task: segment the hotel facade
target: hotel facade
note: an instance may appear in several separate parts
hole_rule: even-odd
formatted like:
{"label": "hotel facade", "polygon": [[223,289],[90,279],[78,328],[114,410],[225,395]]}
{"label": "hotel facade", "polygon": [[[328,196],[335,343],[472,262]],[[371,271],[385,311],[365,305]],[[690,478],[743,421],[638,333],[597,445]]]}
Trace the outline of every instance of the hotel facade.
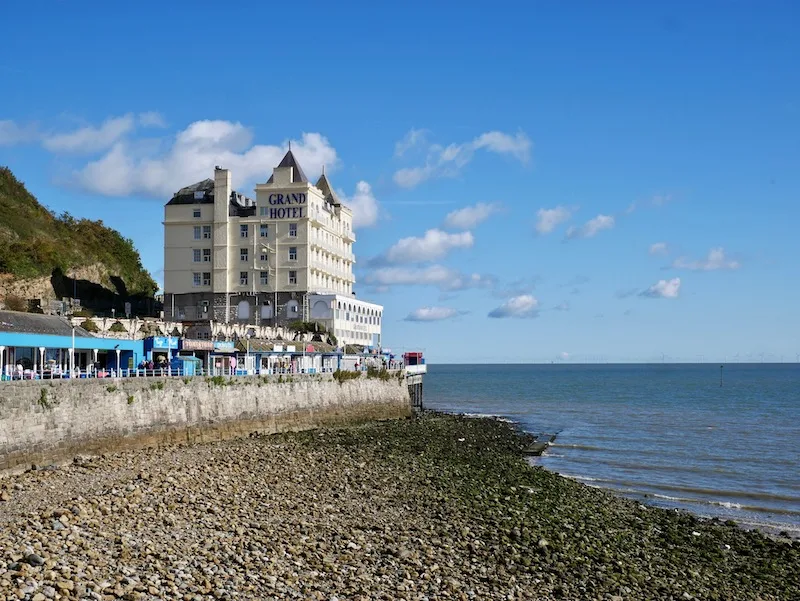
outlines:
{"label": "hotel facade", "polygon": [[314,185],[309,181],[290,149],[265,183],[256,185],[254,200],[232,190],[231,171],[216,166],[213,177],[178,190],[164,208],[164,296],[165,318],[176,321],[200,323],[209,321],[277,326],[300,320],[321,322],[341,343],[380,347],[383,306],[354,298],[354,267],[352,211],[340,202],[324,172]]}

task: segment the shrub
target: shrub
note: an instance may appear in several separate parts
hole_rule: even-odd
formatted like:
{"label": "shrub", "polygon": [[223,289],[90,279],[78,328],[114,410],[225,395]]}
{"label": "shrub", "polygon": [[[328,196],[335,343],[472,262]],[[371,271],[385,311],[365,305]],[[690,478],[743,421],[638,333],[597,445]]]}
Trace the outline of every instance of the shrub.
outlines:
{"label": "shrub", "polygon": [[341,384],[346,381],[360,378],[360,372],[356,371],[343,370],[337,369],[333,374],[333,378]]}
{"label": "shrub", "polygon": [[127,404],[130,405],[134,403],[135,399],[136,398],[132,395],[128,395],[127,400]]}
{"label": "shrub", "polygon": [[223,375],[217,375],[206,379],[210,386],[225,386],[227,383]]}
{"label": "shrub", "polygon": [[117,390],[117,386],[113,385],[106,387],[107,392],[112,393],[116,391]]}
{"label": "shrub", "polygon": [[373,367],[368,367],[367,372],[367,378],[378,379],[382,381],[387,381],[391,379],[390,373],[385,369],[380,369]]}
{"label": "shrub", "polygon": [[126,333],[127,331],[121,322],[117,321],[113,323],[109,329],[110,332],[121,333]]}
{"label": "shrub", "polygon": [[163,390],[164,386],[164,382],[160,381],[159,381],[150,385],[150,389],[153,390]]}
{"label": "shrub", "polygon": [[85,330],[92,333],[97,333],[99,330],[99,328],[95,322],[90,319],[85,320],[80,326]]}
{"label": "shrub", "polygon": [[47,392],[43,387],[40,392],[40,396],[38,402],[39,405],[44,408],[47,409],[51,407],[51,405],[47,398]]}

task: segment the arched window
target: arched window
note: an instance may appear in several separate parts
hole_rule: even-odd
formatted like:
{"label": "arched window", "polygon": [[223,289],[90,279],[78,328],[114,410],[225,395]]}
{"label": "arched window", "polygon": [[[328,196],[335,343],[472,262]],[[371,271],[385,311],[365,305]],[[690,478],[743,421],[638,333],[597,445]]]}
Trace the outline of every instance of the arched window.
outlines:
{"label": "arched window", "polygon": [[237,318],[242,320],[250,318],[250,304],[247,300],[243,300],[238,303],[237,310]]}

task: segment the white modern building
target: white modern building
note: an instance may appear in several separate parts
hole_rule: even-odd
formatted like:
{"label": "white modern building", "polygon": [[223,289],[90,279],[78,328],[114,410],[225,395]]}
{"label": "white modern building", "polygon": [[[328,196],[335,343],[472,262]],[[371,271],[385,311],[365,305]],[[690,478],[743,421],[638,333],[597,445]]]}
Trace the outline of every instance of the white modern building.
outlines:
{"label": "white modern building", "polygon": [[256,185],[254,200],[232,190],[230,171],[216,166],[213,179],[207,179],[179,190],[165,206],[164,229],[164,305],[166,319],[193,322],[210,321],[276,325],[299,320],[323,322],[344,344],[379,345],[383,307],[356,299],[353,293],[354,235],[351,210],[340,202],[324,172],[315,184],[310,183],[290,149],[265,183]]}

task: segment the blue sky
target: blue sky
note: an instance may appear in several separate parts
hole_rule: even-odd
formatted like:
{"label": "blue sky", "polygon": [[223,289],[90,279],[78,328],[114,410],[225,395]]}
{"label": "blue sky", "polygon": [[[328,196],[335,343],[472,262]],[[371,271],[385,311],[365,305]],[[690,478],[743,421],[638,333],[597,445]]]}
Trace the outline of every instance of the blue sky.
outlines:
{"label": "blue sky", "polygon": [[179,3],[68,3],[13,3],[3,8],[7,27],[0,41],[0,159],[51,209],[102,220],[134,240],[148,269],[161,279],[163,205],[176,189],[209,176],[215,164],[232,168],[235,188],[252,196],[254,183],[265,181],[290,141],[310,178],[324,165],[335,187],[357,211],[357,295],[385,305],[384,340],[395,349],[423,348],[430,362],[710,360],[796,360],[800,349],[798,242],[800,175],[800,44],[796,31],[800,8],[793,2],[530,2],[495,5],[408,2],[394,7],[371,4]]}

